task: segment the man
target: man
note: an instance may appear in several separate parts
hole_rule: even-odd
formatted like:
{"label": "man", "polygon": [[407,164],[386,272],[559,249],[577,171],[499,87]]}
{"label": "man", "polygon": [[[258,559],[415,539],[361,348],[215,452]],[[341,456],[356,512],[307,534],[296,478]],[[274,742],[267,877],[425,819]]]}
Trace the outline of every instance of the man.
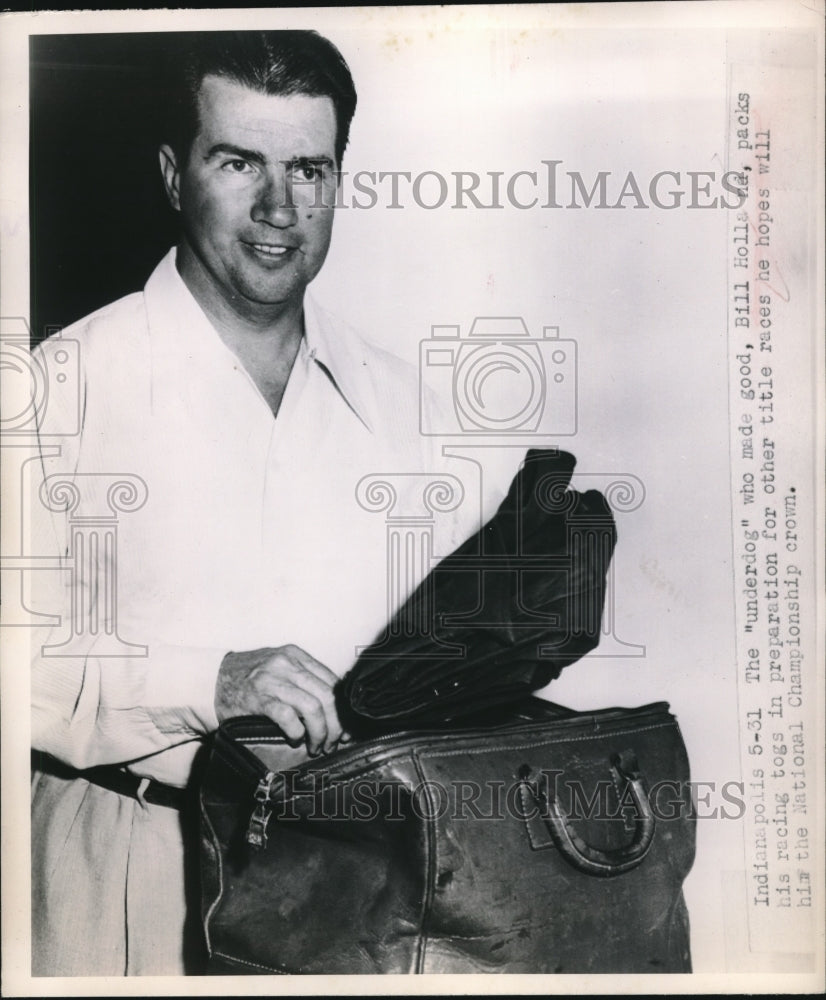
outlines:
{"label": "man", "polygon": [[[412,579],[388,600],[385,520],[357,495],[373,473],[432,473],[440,467],[427,438],[418,433],[418,383],[402,363],[368,345],[304,296],[324,262],[331,240],[336,183],[357,98],[349,70],[334,45],[310,31],[206,34],[180,55],[182,90],[160,159],[166,192],[181,221],[181,242],[157,267],[143,291],[109,305],[40,346],[47,371],[68,339],[80,344],[79,399],[71,379],[54,385],[48,403],[50,423],[78,410],[79,434],[43,440],[42,477],[31,503],[40,552],[57,552],[66,571],[37,574],[33,607],[60,620],[37,639],[33,668],[33,974],[40,975],[197,973],[201,956],[192,820],[184,793],[203,738],[227,717],[266,714],[311,754],[332,751],[343,737],[332,694],[334,684],[418,580]],[[478,525],[479,506],[472,524],[463,527],[452,513],[435,525],[442,555]],[[397,479],[421,491],[420,478]]]}

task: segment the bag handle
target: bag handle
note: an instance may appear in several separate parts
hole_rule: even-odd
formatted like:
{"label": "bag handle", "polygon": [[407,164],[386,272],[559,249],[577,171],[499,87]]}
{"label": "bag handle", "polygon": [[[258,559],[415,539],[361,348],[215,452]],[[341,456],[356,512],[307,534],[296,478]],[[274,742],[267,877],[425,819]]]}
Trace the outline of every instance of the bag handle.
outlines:
{"label": "bag handle", "polygon": [[576,833],[555,796],[547,794],[539,779],[540,775],[528,765],[523,765],[519,775],[525,788],[532,797],[551,836],[553,843],[568,863],[578,870],[595,877],[613,877],[631,870],[640,864],[652,846],[656,823],[649,803],[643,778],[633,751],[627,750],[611,757],[611,770],[618,781],[623,783],[622,799],[628,789],[636,811],[634,836],[630,843],[615,849],[605,850],[589,845]]}

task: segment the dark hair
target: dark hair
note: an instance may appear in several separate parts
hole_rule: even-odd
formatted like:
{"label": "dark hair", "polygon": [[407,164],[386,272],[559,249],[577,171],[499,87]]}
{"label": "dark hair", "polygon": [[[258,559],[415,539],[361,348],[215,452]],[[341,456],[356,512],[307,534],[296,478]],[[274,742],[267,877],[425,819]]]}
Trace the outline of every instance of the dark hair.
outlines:
{"label": "dark hair", "polygon": [[339,167],[348,141],[350,126],[356,107],[357,96],[348,66],[336,47],[315,31],[305,30],[266,31],[200,32],[185,36],[182,47],[172,53],[170,69],[171,101],[166,109],[166,140],[185,163],[198,129],[198,95],[205,75],[218,75],[265,94],[284,96],[299,94],[331,98],[334,106],[337,126],[335,153]]}

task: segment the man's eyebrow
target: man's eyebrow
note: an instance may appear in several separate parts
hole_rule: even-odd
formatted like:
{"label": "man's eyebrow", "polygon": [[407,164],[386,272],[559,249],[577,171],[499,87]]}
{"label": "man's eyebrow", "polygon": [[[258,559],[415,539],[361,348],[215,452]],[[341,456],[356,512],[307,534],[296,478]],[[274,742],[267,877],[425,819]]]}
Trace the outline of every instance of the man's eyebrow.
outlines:
{"label": "man's eyebrow", "polygon": [[[263,165],[267,162],[266,156],[257,151],[251,150],[228,143],[217,143],[208,150],[205,156],[205,160],[209,160],[216,156],[227,155]],[[279,162],[288,166],[301,166],[306,165],[335,167],[334,159],[324,154],[305,155],[290,157]]]}
{"label": "man's eyebrow", "polygon": [[266,162],[266,157],[261,153],[257,151],[247,149],[227,143],[217,143],[210,148],[207,152],[205,158],[207,160],[219,155],[230,155],[252,162],[263,164]]}
{"label": "man's eyebrow", "polygon": [[317,155],[306,155],[296,156],[283,161],[285,164],[301,166],[307,164],[318,166],[331,166],[335,164],[332,158],[322,153]]}

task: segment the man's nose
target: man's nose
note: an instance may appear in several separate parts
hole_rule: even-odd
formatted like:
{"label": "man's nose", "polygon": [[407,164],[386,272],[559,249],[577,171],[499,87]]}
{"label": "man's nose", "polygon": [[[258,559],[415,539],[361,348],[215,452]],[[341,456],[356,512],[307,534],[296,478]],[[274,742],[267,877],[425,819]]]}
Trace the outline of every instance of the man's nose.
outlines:
{"label": "man's nose", "polygon": [[268,174],[258,189],[251,213],[253,221],[262,222],[277,228],[285,228],[296,224],[298,216],[294,203],[292,190],[287,177]]}

